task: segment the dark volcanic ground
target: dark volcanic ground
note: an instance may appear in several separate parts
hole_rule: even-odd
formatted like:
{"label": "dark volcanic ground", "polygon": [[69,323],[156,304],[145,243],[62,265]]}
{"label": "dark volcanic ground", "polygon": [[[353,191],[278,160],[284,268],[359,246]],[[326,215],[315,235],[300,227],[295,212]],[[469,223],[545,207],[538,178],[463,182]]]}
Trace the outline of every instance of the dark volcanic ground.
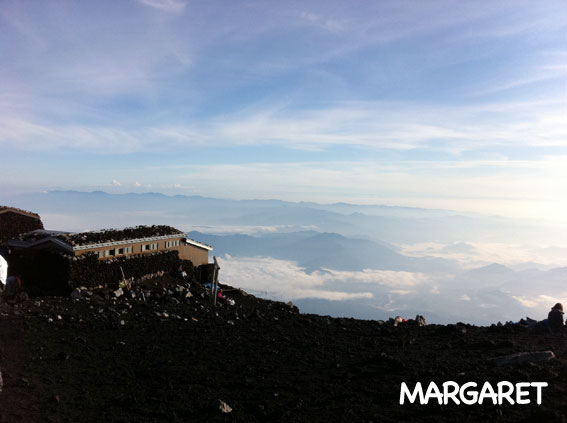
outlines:
{"label": "dark volcanic ground", "polygon": [[[235,290],[226,293],[237,301],[235,306],[223,305],[213,308],[201,289],[192,285],[190,299],[183,289],[168,295],[162,286],[174,287],[182,281],[166,277],[146,285],[146,300],[128,295],[113,300],[107,290],[83,299],[59,298],[38,298],[10,306],[0,306],[0,367],[4,383],[0,398],[0,422],[190,422],[195,421],[284,422],[507,421],[564,421],[567,414],[567,334],[528,330],[517,326],[483,328],[465,325],[393,327],[376,322],[298,314],[297,309],[281,303],[261,300]],[[495,406],[491,404],[466,406],[399,405],[400,382],[428,384],[431,380],[464,382],[545,381],[550,385],[543,390],[543,404],[538,406],[532,393],[532,404]],[[558,357],[542,364],[493,366],[488,359],[517,352],[551,350]],[[229,413],[221,413],[218,400],[226,402],[233,410]]]}

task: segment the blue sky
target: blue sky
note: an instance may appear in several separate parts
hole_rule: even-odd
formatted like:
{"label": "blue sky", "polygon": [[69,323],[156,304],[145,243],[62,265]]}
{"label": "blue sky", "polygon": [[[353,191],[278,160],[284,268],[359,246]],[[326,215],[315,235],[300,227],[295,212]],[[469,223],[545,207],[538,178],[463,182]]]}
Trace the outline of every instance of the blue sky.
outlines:
{"label": "blue sky", "polygon": [[566,221],[567,211],[567,8],[563,1],[265,1],[200,1],[192,0],[60,1],[40,2],[3,0],[0,5],[0,189],[7,192],[71,189],[122,192],[160,191],[169,194],[195,194],[229,198],[260,198],[404,205],[476,211],[501,215]]}

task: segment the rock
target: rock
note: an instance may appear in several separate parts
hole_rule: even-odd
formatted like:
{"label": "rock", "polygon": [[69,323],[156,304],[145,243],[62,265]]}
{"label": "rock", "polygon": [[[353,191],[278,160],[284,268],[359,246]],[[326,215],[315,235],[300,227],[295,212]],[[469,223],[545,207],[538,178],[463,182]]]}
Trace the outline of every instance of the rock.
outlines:
{"label": "rock", "polygon": [[75,288],[71,293],[70,296],[71,298],[80,300],[81,299],[83,298],[81,291],[79,288]]}
{"label": "rock", "polygon": [[522,352],[514,354],[493,358],[488,361],[492,362],[495,366],[515,365],[527,363],[539,363],[546,362],[556,357],[552,351],[540,351],[538,352]]}
{"label": "rock", "polygon": [[223,401],[219,399],[218,402],[218,406],[220,411],[223,413],[227,414],[232,412],[232,408],[226,403]]}
{"label": "rock", "polygon": [[122,289],[123,288],[118,288],[118,289],[113,292],[113,293],[115,297],[116,298],[117,298],[121,297],[124,293]]}

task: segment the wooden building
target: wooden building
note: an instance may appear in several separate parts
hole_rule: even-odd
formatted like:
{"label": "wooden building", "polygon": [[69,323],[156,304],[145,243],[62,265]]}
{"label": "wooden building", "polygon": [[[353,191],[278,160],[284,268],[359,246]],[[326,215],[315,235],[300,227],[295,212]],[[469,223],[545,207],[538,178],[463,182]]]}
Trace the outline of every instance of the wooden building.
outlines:
{"label": "wooden building", "polygon": [[57,250],[70,255],[77,256],[89,253],[95,253],[101,261],[111,258],[153,253],[163,251],[177,250],[181,259],[189,260],[196,266],[208,263],[208,254],[213,247],[188,238],[183,232],[169,226],[159,225],[161,226],[141,226],[119,230],[110,230],[76,233],[68,233],[56,231],[35,230],[22,235],[17,239],[10,240],[8,244],[13,249],[48,249]]}

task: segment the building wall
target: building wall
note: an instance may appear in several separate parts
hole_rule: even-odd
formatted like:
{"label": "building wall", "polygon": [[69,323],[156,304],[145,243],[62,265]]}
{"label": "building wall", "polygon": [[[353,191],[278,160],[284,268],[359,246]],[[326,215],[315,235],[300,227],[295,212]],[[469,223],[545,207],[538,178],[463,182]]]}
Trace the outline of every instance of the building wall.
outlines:
{"label": "building wall", "polygon": [[186,260],[190,260],[194,266],[199,266],[208,263],[208,250],[189,244],[181,244],[179,251],[179,258]]}
{"label": "building wall", "polygon": [[17,238],[20,234],[39,229],[43,229],[43,225],[40,219],[26,215],[11,211],[8,211],[0,214],[0,244],[8,241],[12,239]]}
{"label": "building wall", "polygon": [[[180,251],[181,246],[184,244],[183,238],[181,235],[180,237],[163,240],[158,240],[123,244],[116,246],[107,246],[82,250],[76,251],[74,255],[78,256],[90,253],[100,254],[99,259],[104,260],[113,257],[121,257],[129,255],[154,253],[158,251],[168,251],[175,250]],[[167,242],[172,242],[177,240],[180,246],[174,246],[174,245],[167,247]],[[132,250],[128,252],[127,247]],[[111,254],[110,251],[114,251],[114,254]],[[149,249],[145,247],[149,245]]]}

